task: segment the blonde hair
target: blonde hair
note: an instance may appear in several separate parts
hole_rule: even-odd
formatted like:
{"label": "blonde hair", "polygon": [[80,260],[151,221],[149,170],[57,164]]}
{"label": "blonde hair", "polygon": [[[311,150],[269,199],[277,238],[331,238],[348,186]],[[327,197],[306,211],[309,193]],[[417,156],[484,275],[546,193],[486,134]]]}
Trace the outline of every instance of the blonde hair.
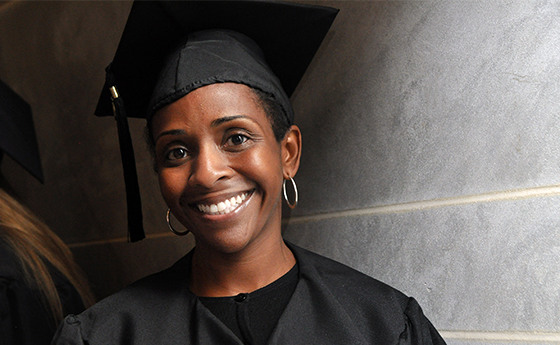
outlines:
{"label": "blonde hair", "polygon": [[5,241],[20,262],[24,273],[25,281],[31,288],[36,289],[42,296],[43,302],[50,312],[54,322],[58,325],[65,316],[59,295],[49,270],[47,263],[58,270],[74,287],[79,293],[86,309],[94,303],[93,295],[82,271],[74,261],[72,253],[62,240],[28,209],[0,188],[0,240]]}

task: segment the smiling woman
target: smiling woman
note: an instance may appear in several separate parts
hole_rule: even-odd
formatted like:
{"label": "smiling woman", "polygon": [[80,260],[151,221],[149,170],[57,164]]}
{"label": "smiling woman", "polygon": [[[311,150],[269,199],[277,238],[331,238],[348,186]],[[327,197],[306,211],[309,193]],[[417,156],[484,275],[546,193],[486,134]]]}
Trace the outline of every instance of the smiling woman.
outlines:
{"label": "smiling woman", "polygon": [[[257,270],[264,272],[277,265],[268,265],[277,261],[277,251],[284,246],[280,233],[280,222],[273,221],[281,218],[281,187],[283,179],[295,175],[299,162],[301,143],[298,127],[293,126],[279,143],[276,139],[268,116],[249,86],[235,83],[216,83],[199,88],[156,112],[152,122],[152,135],[155,139],[155,157],[162,194],[171,211],[195,236],[199,250],[224,252],[242,256],[249,250],[261,257],[256,260],[262,264]],[[274,273],[282,275],[294,265],[293,256],[285,269]],[[246,285],[249,281],[236,279],[232,283]],[[267,250],[250,250],[255,243]],[[245,286],[239,291],[232,291],[238,293],[248,290]],[[218,254],[209,258],[220,258]]]}
{"label": "smiling woman", "polygon": [[[283,240],[281,230],[283,182],[292,181],[299,168],[303,140],[299,128],[293,124],[294,113],[289,98],[338,12],[330,8],[266,1],[232,1],[142,2],[134,4],[108,77],[106,89],[111,91],[121,126],[120,134],[126,133],[118,89],[128,101],[127,110],[146,115],[148,121],[147,132],[162,195],[170,211],[195,237],[196,247],[170,268],[141,280],[100,302],[80,315],[67,317],[59,329],[54,344],[185,344],[442,344],[443,340],[423,314],[415,300],[382,283],[341,264],[304,250]],[[102,115],[112,106],[102,97],[97,112]],[[131,239],[143,237],[138,228],[132,227]],[[145,37],[158,37],[152,41]]]}

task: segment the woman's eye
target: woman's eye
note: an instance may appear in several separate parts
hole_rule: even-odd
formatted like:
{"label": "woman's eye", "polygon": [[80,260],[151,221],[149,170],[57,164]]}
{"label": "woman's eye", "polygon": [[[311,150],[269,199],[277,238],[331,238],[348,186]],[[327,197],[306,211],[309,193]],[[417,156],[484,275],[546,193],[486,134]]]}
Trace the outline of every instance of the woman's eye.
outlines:
{"label": "woman's eye", "polygon": [[188,153],[186,149],[182,148],[177,148],[170,150],[166,155],[166,160],[170,161],[174,161],[182,159],[186,157],[187,157]]}
{"label": "woman's eye", "polygon": [[236,146],[240,145],[244,143],[249,139],[247,136],[239,134],[238,134],[231,136],[228,140],[228,144]]}

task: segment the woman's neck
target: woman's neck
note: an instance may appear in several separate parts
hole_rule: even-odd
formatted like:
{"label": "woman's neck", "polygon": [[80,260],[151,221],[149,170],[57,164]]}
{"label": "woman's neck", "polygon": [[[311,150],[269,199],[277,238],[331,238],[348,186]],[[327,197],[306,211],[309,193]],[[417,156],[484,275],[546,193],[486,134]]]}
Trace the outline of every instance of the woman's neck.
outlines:
{"label": "woman's neck", "polygon": [[294,256],[281,237],[261,244],[256,244],[236,253],[218,253],[197,246],[193,256],[189,288],[196,296],[213,297],[233,296],[241,293],[249,293],[268,285],[284,275],[295,265],[296,261]]}

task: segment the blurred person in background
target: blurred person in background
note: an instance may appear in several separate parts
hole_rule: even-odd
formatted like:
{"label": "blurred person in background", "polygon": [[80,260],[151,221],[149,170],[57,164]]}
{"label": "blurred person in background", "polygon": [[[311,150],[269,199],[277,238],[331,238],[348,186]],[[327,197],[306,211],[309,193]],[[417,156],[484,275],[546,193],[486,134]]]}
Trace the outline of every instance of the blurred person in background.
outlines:
{"label": "blurred person in background", "polygon": [[[85,277],[75,262],[69,249],[59,237],[43,222],[27,208],[7,192],[11,188],[0,173],[0,342],[4,345],[38,345],[50,343],[58,325],[67,314],[80,312],[94,303],[94,299]],[[42,183],[43,178],[37,142],[29,105],[0,80],[0,164],[5,153],[21,165]]]}

